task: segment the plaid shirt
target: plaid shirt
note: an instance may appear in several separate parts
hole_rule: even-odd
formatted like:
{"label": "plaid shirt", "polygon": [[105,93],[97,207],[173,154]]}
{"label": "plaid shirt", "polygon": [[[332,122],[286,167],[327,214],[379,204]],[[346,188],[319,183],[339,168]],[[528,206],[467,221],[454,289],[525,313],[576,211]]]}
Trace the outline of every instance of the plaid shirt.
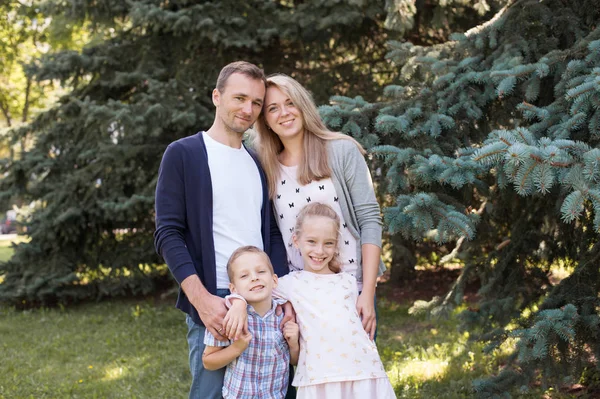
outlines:
{"label": "plaid shirt", "polygon": [[[248,305],[248,325],[252,338],[248,347],[239,357],[227,365],[222,393],[225,399],[284,399],[288,388],[290,355],[289,348],[279,326],[284,314],[277,316],[275,312],[276,303],[274,300],[272,307],[263,318],[255,312],[252,306]],[[208,346],[229,346],[233,341],[219,341],[206,329],[204,343]]]}

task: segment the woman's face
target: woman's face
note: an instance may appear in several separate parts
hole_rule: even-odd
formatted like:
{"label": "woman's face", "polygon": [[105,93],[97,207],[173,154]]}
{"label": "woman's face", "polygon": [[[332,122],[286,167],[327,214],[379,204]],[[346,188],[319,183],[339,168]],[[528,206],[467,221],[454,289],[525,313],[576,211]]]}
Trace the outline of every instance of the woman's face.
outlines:
{"label": "woman's face", "polygon": [[304,131],[304,124],[302,114],[286,93],[275,87],[271,87],[267,89],[265,98],[264,115],[266,123],[280,138],[284,142],[288,139],[300,136],[301,137]]}

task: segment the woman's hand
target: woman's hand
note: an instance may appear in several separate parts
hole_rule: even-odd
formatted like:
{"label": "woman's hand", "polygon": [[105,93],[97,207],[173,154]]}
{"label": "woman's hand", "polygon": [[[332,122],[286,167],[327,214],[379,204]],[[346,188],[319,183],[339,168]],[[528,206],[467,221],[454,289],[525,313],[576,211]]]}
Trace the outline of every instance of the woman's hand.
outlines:
{"label": "woman's hand", "polygon": [[231,298],[232,303],[231,307],[223,319],[224,335],[233,340],[238,340],[248,333],[247,314],[247,306],[245,302],[239,299]]}
{"label": "woman's hand", "polygon": [[363,292],[359,296],[356,304],[357,312],[361,318],[363,327],[369,336],[372,341],[374,338],[376,327],[376,320],[374,299],[374,295]]}

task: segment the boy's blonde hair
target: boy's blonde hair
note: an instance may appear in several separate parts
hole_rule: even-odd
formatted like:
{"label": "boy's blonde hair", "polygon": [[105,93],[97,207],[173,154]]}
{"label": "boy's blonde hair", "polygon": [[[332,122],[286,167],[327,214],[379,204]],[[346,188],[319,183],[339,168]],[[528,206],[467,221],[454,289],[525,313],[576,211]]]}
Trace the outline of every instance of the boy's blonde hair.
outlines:
{"label": "boy's blonde hair", "polygon": [[339,246],[338,246],[340,234],[340,219],[337,213],[329,205],[317,202],[314,202],[304,207],[299,213],[296,220],[296,224],[294,230],[295,234],[299,237],[302,231],[302,227],[307,217],[323,217],[333,220],[337,234],[336,241],[336,252],[327,267],[334,273],[339,273],[341,270],[341,263],[339,259]]}
{"label": "boy's blonde hair", "polygon": [[255,253],[263,255],[271,273],[274,274],[274,269],[270,260],[267,254],[262,250],[255,246],[242,246],[235,250],[230,257],[227,263],[227,272],[230,282],[233,280],[233,276],[232,265],[238,258],[244,254],[249,253]]}

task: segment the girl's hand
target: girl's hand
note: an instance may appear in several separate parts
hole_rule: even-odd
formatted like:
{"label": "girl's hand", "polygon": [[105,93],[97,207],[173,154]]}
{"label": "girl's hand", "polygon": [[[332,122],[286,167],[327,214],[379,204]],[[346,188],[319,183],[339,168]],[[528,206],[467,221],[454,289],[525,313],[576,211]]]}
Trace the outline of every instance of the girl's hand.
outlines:
{"label": "girl's hand", "polygon": [[374,338],[376,327],[375,307],[374,300],[374,295],[363,292],[359,296],[356,304],[357,312],[361,318],[363,327],[369,336],[372,341]]}
{"label": "girl's hand", "polygon": [[243,301],[235,298],[231,300],[232,305],[223,320],[223,324],[224,330],[222,334],[233,340],[240,340],[243,334],[248,334],[247,313],[247,304]]}
{"label": "girl's hand", "polygon": [[299,328],[298,324],[292,321],[289,321],[285,323],[283,330],[283,335],[287,342],[290,347],[295,347],[299,345]]}
{"label": "girl's hand", "polygon": [[278,305],[276,309],[276,314],[279,315],[281,314],[281,309],[283,310],[284,316],[279,327],[283,329],[285,325],[288,321],[296,322],[296,314],[291,303],[288,301],[282,305]]}

